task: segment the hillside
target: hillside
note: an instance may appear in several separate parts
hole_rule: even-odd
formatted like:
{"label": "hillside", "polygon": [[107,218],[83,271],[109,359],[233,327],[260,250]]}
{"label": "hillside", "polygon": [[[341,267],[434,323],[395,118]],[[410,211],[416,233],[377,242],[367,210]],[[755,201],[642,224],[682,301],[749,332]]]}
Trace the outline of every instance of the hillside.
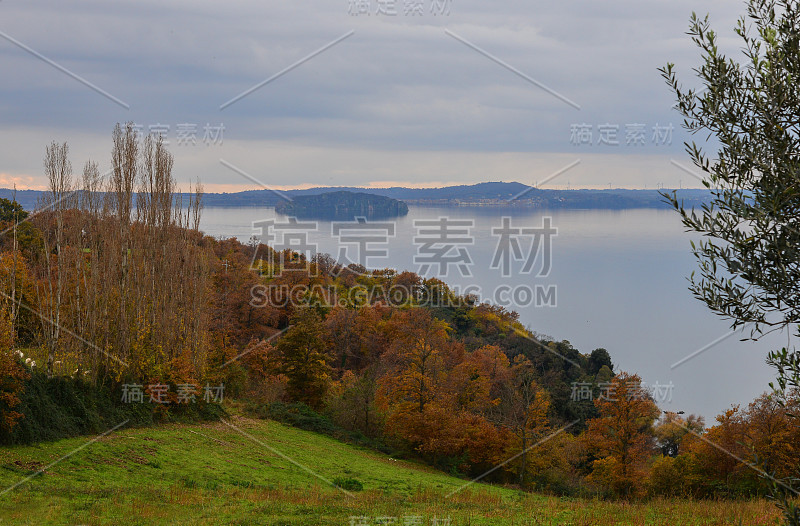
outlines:
{"label": "hillside", "polygon": [[[530,524],[533,517],[535,524],[697,524],[766,523],[777,515],[766,501],[728,502],[652,501],[648,503],[620,503],[556,498],[474,483],[450,498],[446,496],[468,482],[411,462],[398,461],[377,453],[272,422],[231,417],[231,427],[223,423],[166,426],[142,429],[122,428],[92,443],[87,436],[38,445],[0,449],[0,485],[8,489],[0,493],[0,520],[5,524],[119,524],[123,516],[126,524],[305,524],[349,524],[352,516],[366,517],[366,524],[379,524],[378,517],[395,517],[397,525],[411,517],[420,517],[423,525],[436,524],[433,519],[450,519],[438,524]],[[363,484],[363,490],[347,493],[337,490],[315,475],[330,480],[338,477],[355,478]],[[13,487],[41,470],[45,472]]]}

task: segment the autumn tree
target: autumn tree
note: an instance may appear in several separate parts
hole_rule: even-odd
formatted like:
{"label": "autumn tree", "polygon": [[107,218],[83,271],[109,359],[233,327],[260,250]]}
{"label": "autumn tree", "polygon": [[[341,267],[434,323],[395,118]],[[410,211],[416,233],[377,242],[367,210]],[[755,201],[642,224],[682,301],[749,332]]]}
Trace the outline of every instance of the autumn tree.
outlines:
{"label": "autumn tree", "polygon": [[394,340],[389,359],[394,363],[394,373],[387,382],[387,386],[391,392],[392,401],[401,405],[407,410],[419,413],[423,412],[427,403],[433,400],[435,392],[444,371],[442,367],[443,350],[448,338],[447,333],[449,328],[446,323],[433,317],[425,308],[411,308],[406,310],[396,311],[392,319],[392,328]]}
{"label": "autumn tree", "polygon": [[320,318],[314,309],[306,307],[297,310],[291,321],[291,326],[277,342],[275,346],[280,355],[281,361],[281,371],[288,379],[288,394],[292,399],[303,402],[313,408],[320,408],[323,397],[328,387],[330,379],[330,366],[328,362],[330,357],[324,345],[323,327]]}
{"label": "autumn tree", "polygon": [[18,340],[32,341],[36,333],[35,328],[38,321],[33,313],[36,305],[35,298],[34,284],[29,267],[25,259],[19,251],[7,251],[0,254],[0,305],[7,314],[11,324],[10,343],[11,348],[16,348]]}
{"label": "autumn tree", "polygon": [[590,479],[616,495],[627,497],[639,496],[644,489],[643,482],[647,474],[647,464],[655,451],[652,426],[659,414],[659,410],[649,394],[642,389],[640,376],[622,372],[613,378],[607,389],[595,402],[600,416],[590,420],[583,438],[588,451],[594,457]]}
{"label": "autumn tree", "polygon": [[262,282],[258,274],[250,269],[251,257],[235,238],[215,242],[213,250],[216,256],[211,281],[213,288],[209,309],[211,326],[215,332],[221,333],[223,338],[241,347],[268,337],[272,332],[272,328],[278,325],[278,312],[276,307],[268,302],[256,302],[253,298],[253,290]]}
{"label": "autumn tree", "polygon": [[335,366],[341,370],[349,368],[360,369],[363,365],[363,360],[361,339],[357,329],[358,312],[354,309],[336,306],[327,316],[325,322],[327,333],[327,342],[335,358]]}
{"label": "autumn tree", "polygon": [[459,409],[491,416],[498,415],[504,397],[508,394],[509,385],[512,381],[513,371],[507,356],[498,346],[487,345],[466,353],[452,365],[448,378],[448,389],[453,397],[453,405]]}
{"label": "autumn tree", "polygon": [[549,394],[539,386],[532,363],[525,356],[520,355],[515,358],[503,393],[501,415],[501,423],[512,432],[516,439],[514,445],[506,451],[520,458],[515,464],[519,484],[524,488],[528,482],[529,456],[536,454],[530,450],[545,436],[550,429],[548,415],[550,404]]}
{"label": "autumn tree", "polygon": [[376,404],[377,379],[375,369],[369,369],[357,374],[349,370],[344,373],[339,381],[333,383],[326,399],[326,411],[332,415],[334,421],[345,429],[358,431],[366,436],[374,437],[379,435],[380,427],[383,422],[382,415]]}
{"label": "autumn tree", "polygon": [[676,457],[681,451],[681,445],[687,434],[694,433],[701,433],[704,428],[704,420],[702,416],[693,415],[689,415],[684,418],[682,415],[675,412],[666,411],[658,422],[654,429],[654,433],[658,446],[661,450],[663,456]]}
{"label": "autumn tree", "polygon": [[381,377],[378,395],[379,405],[387,415],[387,428],[390,435],[403,439],[416,448],[427,448],[423,444],[428,441],[427,449],[440,450],[439,446],[430,445],[431,441],[440,439],[439,429],[442,406],[434,403],[445,376],[444,359],[445,348],[448,342],[448,325],[431,315],[426,309],[417,308],[395,311],[388,329],[394,342],[385,356],[388,372]]}
{"label": "autumn tree", "polygon": [[[694,493],[700,495],[728,494],[739,495],[762,494],[781,481],[792,475],[800,462],[800,432],[791,414],[800,404],[795,395],[782,404],[777,395],[764,393],[745,408],[735,405],[717,416],[715,425],[708,428],[701,436],[695,433],[688,433],[682,440],[680,453],[674,460],[681,466],[686,485]],[[764,478],[764,473],[771,475]]]}
{"label": "autumn tree", "polygon": [[19,362],[18,355],[12,348],[13,340],[13,326],[7,311],[4,309],[0,311],[0,431],[7,433],[11,431],[14,426],[23,415],[14,409],[21,403],[20,395],[24,389],[24,381],[30,376]]}
{"label": "autumn tree", "polygon": [[[360,355],[365,367],[377,363],[384,354],[388,351],[392,344],[392,330],[390,330],[392,309],[384,304],[378,303],[371,305],[366,305],[358,310],[358,315],[355,321],[355,331],[358,336],[360,347]],[[356,362],[357,366],[361,362]]]}
{"label": "autumn tree", "polygon": [[788,478],[794,475],[800,462],[800,428],[795,421],[794,415],[800,413],[800,400],[794,392],[782,401],[775,393],[764,393],[749,404],[744,416],[746,424],[744,441],[749,445],[753,462],[766,472],[780,479]]}
{"label": "autumn tree", "polygon": [[405,271],[396,275],[392,280],[388,299],[391,305],[397,306],[408,305],[415,301],[418,297],[421,284],[421,279],[416,273]]}

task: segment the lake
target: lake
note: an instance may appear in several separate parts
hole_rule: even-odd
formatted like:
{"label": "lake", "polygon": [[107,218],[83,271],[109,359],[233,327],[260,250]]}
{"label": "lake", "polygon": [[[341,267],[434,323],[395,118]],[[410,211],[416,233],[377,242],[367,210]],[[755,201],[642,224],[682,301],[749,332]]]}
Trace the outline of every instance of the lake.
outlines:
{"label": "lake", "polygon": [[[732,334],[727,321],[715,316],[687,290],[687,278],[697,265],[690,251],[690,235],[684,232],[676,213],[670,210],[638,209],[621,211],[500,209],[489,207],[410,207],[409,215],[391,221],[395,231],[384,245],[377,236],[367,244],[368,231],[346,230],[353,225],[316,221],[316,229],[304,228],[309,243],[321,251],[352,261],[364,260],[359,247],[379,253],[366,259],[367,267],[419,271],[424,261],[441,261],[441,251],[428,234],[443,216],[459,242],[443,257],[466,253],[468,259],[455,257],[453,264],[430,264],[426,276],[437,276],[461,292],[478,292],[481,298],[505,305],[520,313],[520,321],[538,333],[569,342],[584,354],[602,346],[610,352],[616,369],[640,374],[648,387],[661,386],[657,401],[662,409],[702,414],[710,425],[715,416],[735,403],[745,405],[768,388],[774,371],[763,362],[769,350],[787,345],[786,335],[772,335],[759,342],[741,342],[742,333]],[[245,242],[257,232],[252,223],[265,220],[287,223],[287,218],[268,208],[208,208],[204,210],[200,228],[214,237],[236,237]],[[537,231],[541,231],[547,216],[557,234],[551,238],[552,250],[549,273],[543,256],[546,234],[540,234],[540,251],[532,261],[531,273],[523,273]],[[492,269],[503,228],[503,218],[508,216],[503,256]],[[362,243],[344,241],[360,232]],[[503,264],[508,262],[510,275],[504,277]],[[338,226],[338,237],[333,234],[333,226]]]}

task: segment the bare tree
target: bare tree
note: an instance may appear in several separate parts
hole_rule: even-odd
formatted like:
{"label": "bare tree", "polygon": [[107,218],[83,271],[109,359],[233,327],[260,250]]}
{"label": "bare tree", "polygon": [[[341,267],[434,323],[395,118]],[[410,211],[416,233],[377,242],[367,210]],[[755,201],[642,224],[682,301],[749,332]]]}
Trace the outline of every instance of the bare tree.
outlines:
{"label": "bare tree", "polygon": [[46,149],[44,160],[45,173],[48,179],[48,190],[42,204],[52,222],[52,227],[48,235],[44,236],[44,251],[46,278],[44,286],[40,288],[40,305],[45,311],[42,321],[43,333],[48,351],[46,370],[51,375],[61,333],[61,319],[66,273],[65,263],[62,259],[65,246],[65,214],[72,204],[72,167],[68,158],[69,150],[67,143],[59,144],[53,141]]}

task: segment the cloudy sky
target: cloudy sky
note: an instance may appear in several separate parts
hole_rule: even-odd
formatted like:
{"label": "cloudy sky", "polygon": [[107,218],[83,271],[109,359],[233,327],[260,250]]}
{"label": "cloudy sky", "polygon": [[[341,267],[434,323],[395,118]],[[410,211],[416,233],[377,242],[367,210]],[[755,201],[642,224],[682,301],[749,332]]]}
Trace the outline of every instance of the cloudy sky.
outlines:
{"label": "cloudy sky", "polygon": [[725,46],[734,51],[739,47],[731,29],[745,4],[732,0],[582,0],[552,1],[402,0],[189,1],[155,2],[0,0],[0,187],[42,188],[42,159],[46,143],[67,140],[76,173],[89,158],[109,167],[111,130],[116,122],[134,121],[142,130],[163,132],[175,157],[175,177],[183,186],[198,177],[210,192],[259,188],[257,181],[272,187],[335,186],[436,186],[491,181],[545,182],[542,187],[697,187],[681,144],[687,139],[669,92],[656,68],[673,61],[687,84],[694,85],[690,69],[698,64],[698,53],[685,34],[691,12],[708,13]]}

